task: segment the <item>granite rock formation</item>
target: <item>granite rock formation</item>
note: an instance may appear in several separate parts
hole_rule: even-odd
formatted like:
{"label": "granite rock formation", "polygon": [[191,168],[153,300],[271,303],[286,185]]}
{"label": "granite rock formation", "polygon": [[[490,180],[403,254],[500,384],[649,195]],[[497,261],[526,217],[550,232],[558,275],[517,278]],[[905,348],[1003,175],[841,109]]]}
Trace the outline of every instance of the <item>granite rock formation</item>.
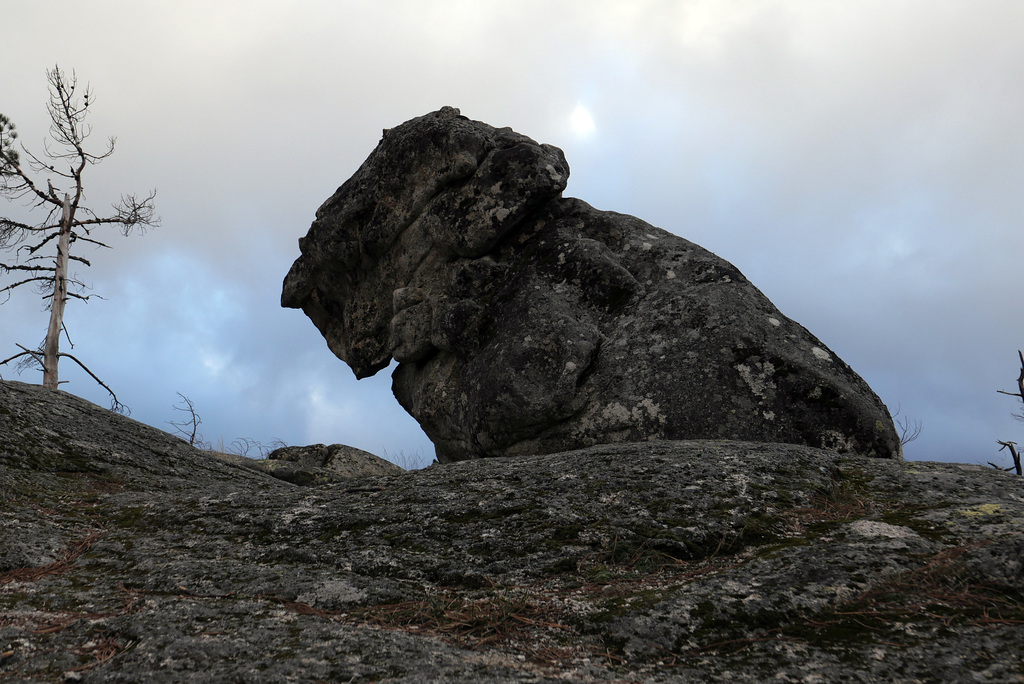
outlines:
{"label": "granite rock formation", "polygon": [[402,468],[369,452],[346,445],[338,444],[327,445],[317,444],[307,446],[283,447],[270,452],[265,462],[272,468],[274,476],[300,484],[322,481],[341,481],[354,478],[393,474],[404,472]]}
{"label": "granite rock formation", "polygon": [[566,453],[477,460],[304,487],[191,448],[182,440],[64,393],[0,380],[0,682],[474,682],[852,682],[1024,681],[1021,629],[1024,624],[1024,479],[988,467],[864,458],[794,445],[721,441],[616,443]]}
{"label": "granite rock formation", "polygon": [[338,444],[329,445],[317,444],[306,446],[285,446],[273,451],[264,459],[254,459],[239,454],[211,451],[211,455],[233,464],[268,474],[276,478],[298,485],[312,485],[346,481],[355,478],[404,473],[404,469],[371,453],[350,446]]}
{"label": "granite rock formation", "polygon": [[596,210],[580,200],[561,198],[570,171],[561,151],[509,130],[469,120],[449,107],[391,129],[359,170],[322,205],[284,282],[282,304],[303,310],[324,335],[331,350],[363,378],[397,360],[393,392],[433,441],[440,463],[487,456],[547,453],[589,445],[653,439],[733,439],[801,444],[878,457],[902,458],[901,446],[887,409],[862,379],[817,338],[784,315],[732,265],[701,247],[631,216]]}

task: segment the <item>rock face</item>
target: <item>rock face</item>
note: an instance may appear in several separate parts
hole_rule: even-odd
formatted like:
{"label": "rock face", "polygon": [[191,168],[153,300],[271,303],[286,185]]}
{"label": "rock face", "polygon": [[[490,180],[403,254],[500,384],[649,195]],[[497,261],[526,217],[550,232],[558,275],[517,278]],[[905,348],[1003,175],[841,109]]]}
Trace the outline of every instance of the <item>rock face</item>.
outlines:
{"label": "rock face", "polygon": [[633,217],[596,210],[580,200],[561,198],[570,171],[561,150],[511,131],[468,120],[450,107],[392,128],[362,166],[320,209],[284,282],[282,305],[302,309],[322,332],[331,350],[363,378],[398,360],[392,386],[399,402],[416,418],[435,445],[439,461],[554,452],[594,444],[656,439],[733,439],[801,444],[884,458],[902,458],[902,450],[889,413],[868,385],[818,339],[784,315],[731,264],[694,244]]}
{"label": "rock face", "polygon": [[347,445],[339,444],[326,445],[317,444],[303,447],[283,447],[272,452],[268,456],[266,460],[284,465],[290,465],[303,471],[313,470],[318,472],[321,468],[332,479],[347,479],[383,475],[396,474],[404,470],[400,467],[373,454]]}
{"label": "rock face", "polygon": [[0,681],[25,682],[543,682],[853,682],[1024,681],[1021,629],[1024,624],[1024,479],[984,467],[864,458],[793,445],[722,441],[615,443],[559,454],[475,460],[414,471],[304,487],[218,459],[171,436],[59,391],[0,380]]}
{"label": "rock face", "polygon": [[357,478],[402,473],[404,469],[373,454],[350,446],[339,444],[328,445],[317,444],[306,446],[288,446],[277,449],[268,454],[266,459],[254,459],[232,453],[210,452],[214,456],[234,464],[267,473],[279,479],[299,485],[323,484]]}

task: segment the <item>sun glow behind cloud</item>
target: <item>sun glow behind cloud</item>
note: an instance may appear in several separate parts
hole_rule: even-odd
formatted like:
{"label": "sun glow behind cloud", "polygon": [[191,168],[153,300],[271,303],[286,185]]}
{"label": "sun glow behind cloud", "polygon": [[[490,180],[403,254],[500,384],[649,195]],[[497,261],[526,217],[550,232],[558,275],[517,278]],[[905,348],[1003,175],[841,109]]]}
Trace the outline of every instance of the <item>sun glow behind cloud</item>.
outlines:
{"label": "sun glow behind cloud", "polygon": [[596,129],[596,125],[590,111],[582,105],[577,105],[570,117],[570,122],[572,129],[578,136],[587,137],[593,134]]}

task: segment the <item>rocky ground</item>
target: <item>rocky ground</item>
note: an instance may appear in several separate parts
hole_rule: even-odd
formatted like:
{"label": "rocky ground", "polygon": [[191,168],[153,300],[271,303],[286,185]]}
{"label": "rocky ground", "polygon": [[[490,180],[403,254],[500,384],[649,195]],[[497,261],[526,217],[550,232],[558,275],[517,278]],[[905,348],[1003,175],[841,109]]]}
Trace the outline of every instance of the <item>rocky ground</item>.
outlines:
{"label": "rocky ground", "polygon": [[304,486],[197,451],[174,437],[65,394],[15,382],[0,382],[0,681],[170,682],[389,681],[843,682],[1024,681],[1024,479],[981,466],[862,459],[799,446],[734,442],[644,442],[541,456],[461,462],[408,473],[354,478]]}

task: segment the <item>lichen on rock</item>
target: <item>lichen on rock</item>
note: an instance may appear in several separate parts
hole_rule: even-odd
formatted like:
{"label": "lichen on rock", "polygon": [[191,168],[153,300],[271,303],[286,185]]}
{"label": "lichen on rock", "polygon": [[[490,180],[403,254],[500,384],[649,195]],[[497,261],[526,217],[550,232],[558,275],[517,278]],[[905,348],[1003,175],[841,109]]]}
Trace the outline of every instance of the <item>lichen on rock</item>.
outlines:
{"label": "lichen on rock", "polygon": [[[1024,480],[987,467],[865,458],[796,445],[724,441],[659,441],[601,445],[562,453],[473,460],[405,472],[299,486],[189,447],[181,440],[57,390],[0,381],[0,680],[43,682],[235,681],[682,682],[845,681],[1019,681],[1024,665],[1021,649]],[[319,469],[332,448],[315,446],[291,451],[295,465]]]}
{"label": "lichen on rock", "polygon": [[469,119],[449,107],[391,128],[361,167],[320,207],[283,285],[282,305],[302,309],[322,333],[330,349],[362,379],[398,361],[393,377],[394,395],[433,441],[439,461],[548,453],[595,444],[655,439],[734,439],[802,444],[885,458],[902,458],[901,444],[887,410],[865,382],[806,329],[785,316],[731,264],[689,241],[630,216],[598,210],[579,200],[561,197],[570,171],[561,149]]}

